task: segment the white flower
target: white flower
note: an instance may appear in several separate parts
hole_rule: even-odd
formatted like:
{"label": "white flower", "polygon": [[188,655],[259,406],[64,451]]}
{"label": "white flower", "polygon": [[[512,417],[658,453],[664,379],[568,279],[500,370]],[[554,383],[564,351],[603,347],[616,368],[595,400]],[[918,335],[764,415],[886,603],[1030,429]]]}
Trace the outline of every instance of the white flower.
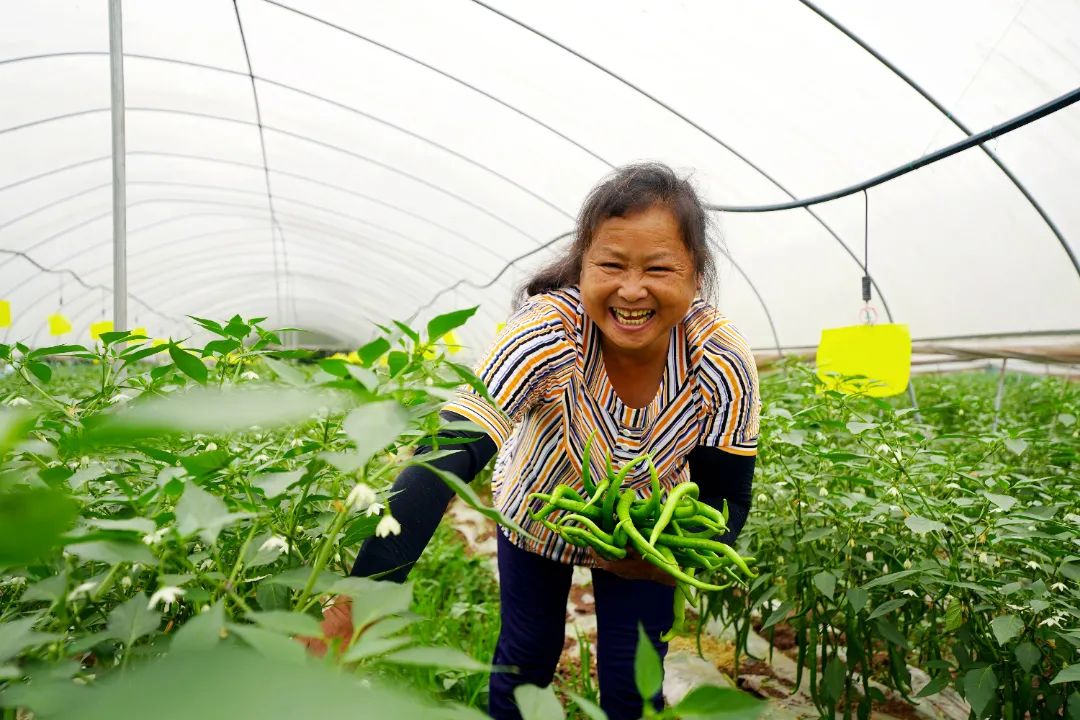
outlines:
{"label": "white flower", "polygon": [[367,508],[365,512],[366,516],[370,517],[381,514],[385,508],[385,507],[382,503],[374,502]]}
{"label": "white flower", "polygon": [[1015,611],[1024,612],[1028,610],[1028,608],[1024,606],[1014,605],[1016,604],[1007,603],[1007,607]]}
{"label": "white flower", "polygon": [[299,438],[293,438],[290,443],[290,446],[294,448],[301,446],[303,444],[303,440]]}
{"label": "white flower", "polygon": [[766,494],[760,492],[756,499],[759,504],[763,504],[768,502],[769,498]]}
{"label": "white flower", "polygon": [[145,544],[151,546],[159,544],[169,529],[168,527],[163,527],[143,536],[142,541]]}
{"label": "white flower", "polygon": [[215,443],[211,442],[206,445],[205,450],[206,452],[210,452],[214,451],[218,449],[218,447]]}
{"label": "white flower", "polygon": [[28,407],[32,404],[27,399],[20,396],[15,397],[10,399],[5,403],[10,407]]}
{"label": "white flower", "polygon": [[1056,591],[1063,592],[1067,590],[1067,586],[1064,583],[1058,582],[1051,585],[1051,589]]}
{"label": "white flower", "polygon": [[866,553],[866,560],[869,564],[870,563],[874,562],[874,554],[871,550]]}
{"label": "white flower", "polygon": [[1039,623],[1039,626],[1049,626],[1056,627],[1060,626],[1061,620],[1064,619],[1064,614],[1055,614],[1054,616],[1050,617]]}
{"label": "white flower", "polygon": [[914,591],[910,589],[906,589],[901,592],[901,594],[912,597],[916,597],[917,593]]}
{"label": "white flower", "polygon": [[900,494],[899,490],[895,487],[890,487],[888,491],[887,490],[886,495],[895,497],[900,495]]}
{"label": "white flower", "polygon": [[166,610],[183,595],[185,591],[181,588],[173,586],[166,586],[160,588],[153,593],[148,603],[148,609],[153,610],[160,604],[164,605],[163,610]]}
{"label": "white flower", "polygon": [[400,524],[390,515],[385,515],[379,522],[376,528],[376,536],[381,537],[385,537],[389,535],[396,535],[400,534],[401,530]]}
{"label": "white flower", "polygon": [[1039,563],[1033,560],[1029,560],[1026,564],[1029,569],[1038,570],[1042,569]]}
{"label": "white flower", "polygon": [[906,570],[911,568],[912,564],[910,560],[906,559],[903,563],[903,568]]}
{"label": "white flower", "polygon": [[74,588],[67,596],[67,601],[72,601],[84,596],[88,595],[90,591],[97,587],[98,583],[97,581],[89,581],[81,584]]}
{"label": "white flower", "polygon": [[889,572],[889,567],[887,564],[883,564],[883,571],[882,569],[883,574],[888,574]]}
{"label": "white flower", "polygon": [[823,487],[822,486],[819,490],[819,497],[827,497],[829,493],[828,492],[827,488]]}
{"label": "white flower", "polygon": [[244,380],[248,380],[251,381],[260,379],[260,376],[256,372],[248,370],[241,373],[240,378]]}
{"label": "white flower", "polygon": [[207,558],[202,560],[199,565],[199,569],[204,571],[208,570],[213,566],[214,562],[212,558]]}
{"label": "white flower", "polygon": [[377,497],[373,489],[365,483],[358,483],[352,490],[347,497],[346,504],[350,510],[360,511],[364,510],[377,501]]}
{"label": "white flower", "polygon": [[124,393],[118,393],[111,397],[108,402],[111,404],[124,404],[130,401],[131,397]]}
{"label": "white flower", "polygon": [[288,544],[285,539],[275,535],[263,542],[259,549],[260,552],[267,551],[279,552],[284,552],[288,550]]}
{"label": "white flower", "polygon": [[132,579],[128,576],[126,576],[121,579],[121,586],[125,589],[129,589],[132,584]]}
{"label": "white flower", "polygon": [[258,464],[262,464],[267,462],[270,458],[264,453],[260,453],[252,458],[252,462]]}
{"label": "white flower", "polygon": [[987,553],[985,552],[981,552],[978,557],[979,561],[980,562],[988,565],[992,564]]}

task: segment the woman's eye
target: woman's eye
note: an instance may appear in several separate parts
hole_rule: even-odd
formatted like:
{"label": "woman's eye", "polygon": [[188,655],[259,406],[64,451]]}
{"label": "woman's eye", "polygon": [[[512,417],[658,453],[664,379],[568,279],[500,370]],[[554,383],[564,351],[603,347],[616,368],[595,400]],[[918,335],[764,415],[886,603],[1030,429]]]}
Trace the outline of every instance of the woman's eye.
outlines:
{"label": "woman's eye", "polygon": [[671,268],[664,266],[654,266],[648,268],[648,272],[655,273],[662,273],[671,272]]}
{"label": "woman's eye", "polygon": [[619,269],[620,267],[619,263],[609,262],[601,263],[601,267],[608,269]]}

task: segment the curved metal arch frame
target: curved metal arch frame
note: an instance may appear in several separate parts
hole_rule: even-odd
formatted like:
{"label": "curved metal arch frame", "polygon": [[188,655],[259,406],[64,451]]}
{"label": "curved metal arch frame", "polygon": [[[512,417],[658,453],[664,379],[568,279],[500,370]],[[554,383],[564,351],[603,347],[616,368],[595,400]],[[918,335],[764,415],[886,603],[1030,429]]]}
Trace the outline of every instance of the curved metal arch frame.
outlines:
{"label": "curved metal arch frame", "polygon": [[[466,235],[427,217],[367,194],[328,181],[297,173],[271,168],[269,172],[332,189],[364,200],[415,219],[456,237],[464,242],[501,260],[502,258],[494,254],[484,245]],[[222,164],[230,166],[256,170],[261,169],[258,165],[217,157],[190,154],[140,150],[130,150],[125,154],[129,157],[165,157]],[[8,189],[97,162],[102,162],[112,159],[110,154],[59,167],[49,171],[25,178],[0,188],[0,193]]]}
{"label": "curved metal arch frame", "polygon": [[[438,249],[422,241],[393,229],[337,210],[284,195],[276,194],[277,199],[365,225],[436,253]],[[170,181],[128,181],[127,186],[139,185],[160,186],[224,191],[233,193],[263,196],[262,192],[234,187]],[[91,191],[111,187],[111,184],[102,184],[89,189],[84,189],[24,214],[18,218],[0,226],[1,230],[20,220],[27,218],[40,211],[54,207],[64,201],[81,197]],[[27,248],[24,252],[29,252],[38,249],[59,238],[59,235],[54,235]],[[483,247],[483,250],[498,260],[503,259]],[[100,215],[88,222],[102,219]],[[0,269],[6,264],[0,261]],[[100,244],[87,249],[97,248]],[[107,239],[102,244],[108,244]]]}
{"label": "curved metal arch frame", "polygon": [[[353,237],[366,237],[357,233],[342,237],[324,229],[316,228],[308,228],[305,232],[317,233],[341,243],[349,250]],[[171,217],[151,224],[138,230],[144,230],[150,227],[156,227],[169,222],[188,219],[194,217],[208,215],[215,216],[219,213],[188,213],[183,215]],[[393,256],[384,256],[384,257],[414,273],[419,272],[417,267],[400,260]],[[27,307],[27,311],[52,294],[51,291],[41,296]],[[33,281],[33,277],[25,280],[15,287],[16,290]],[[427,278],[437,284],[438,280],[429,274],[420,272]],[[85,249],[65,259],[67,261],[84,253]],[[107,262],[106,264],[95,267],[95,271],[100,271],[108,266]],[[250,206],[254,211],[266,210],[257,206]],[[223,217],[243,217],[244,216],[228,214]],[[257,216],[245,216],[249,218],[259,217]],[[304,242],[305,247],[311,243]],[[103,289],[107,286],[97,286]],[[291,225],[293,221],[286,221]],[[196,202],[192,204],[200,204]]]}
{"label": "curved metal arch frame", "polygon": [[[292,218],[287,223],[298,226],[309,225],[311,232],[320,232],[347,241],[334,233],[342,233],[348,236],[368,240],[375,244],[375,240],[364,233],[311,220],[301,215],[282,213],[281,217]],[[175,204],[206,205],[220,207],[233,207],[257,212],[264,209],[260,206],[189,198],[152,198],[129,203],[128,208],[157,204]],[[195,214],[185,214],[155,221],[135,229],[128,233],[129,236],[155,228],[167,223],[195,216]],[[86,246],[58,261],[64,263],[106,245],[108,241]],[[109,216],[108,213],[67,229],[64,233],[73,231]],[[15,292],[33,279],[29,278],[11,288],[10,292]],[[42,246],[42,241],[23,252],[29,252]],[[238,214],[221,214],[225,217],[251,217]],[[8,261],[0,264],[1,269]],[[334,232],[324,228],[332,228]]]}
{"label": "curved metal arch frame", "polygon": [[[540,239],[506,219],[483,206],[473,202],[437,184],[364,155],[355,151],[299,133],[267,125],[263,125],[266,130],[335,152],[370,164],[429,188],[473,209],[538,244]],[[198,118],[247,126],[255,126],[252,121],[206,113],[175,109],[137,106],[127,106],[126,112],[158,113]],[[38,120],[18,126],[0,129],[0,135],[38,125],[92,114],[109,112],[110,108],[97,108],[73,113],[67,113]],[[563,213],[568,217],[573,217],[567,213]]]}
{"label": "curved metal arch frame", "polygon": [[[912,78],[844,25],[809,0],[799,0],[799,2],[816,14],[877,60],[928,102],[955,126],[969,137],[973,135],[972,131],[941,103]],[[1071,260],[1078,274],[1080,274],[1080,263],[1060,230],[1046,211],[1008,166],[994,151],[980,143],[979,147],[1014,185],[1043,220]]]}

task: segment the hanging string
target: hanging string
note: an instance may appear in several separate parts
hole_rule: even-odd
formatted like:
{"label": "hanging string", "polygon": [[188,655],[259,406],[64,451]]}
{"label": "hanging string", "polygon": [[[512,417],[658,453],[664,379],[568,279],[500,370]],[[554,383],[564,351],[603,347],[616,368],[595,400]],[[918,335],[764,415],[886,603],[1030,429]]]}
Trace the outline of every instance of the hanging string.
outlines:
{"label": "hanging string", "polygon": [[876,310],[870,305],[871,295],[871,279],[868,268],[868,238],[869,232],[868,228],[869,208],[868,191],[864,188],[862,192],[864,196],[864,250],[863,273],[861,280],[861,288],[862,298],[864,305],[862,313],[864,323],[871,326],[876,318]]}

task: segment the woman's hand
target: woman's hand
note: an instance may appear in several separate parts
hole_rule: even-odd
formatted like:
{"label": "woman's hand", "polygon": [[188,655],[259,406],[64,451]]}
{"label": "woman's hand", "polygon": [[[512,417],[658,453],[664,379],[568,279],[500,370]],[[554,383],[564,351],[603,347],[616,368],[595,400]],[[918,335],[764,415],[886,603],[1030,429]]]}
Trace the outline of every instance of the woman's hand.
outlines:
{"label": "woman's hand", "polygon": [[642,558],[634,549],[628,548],[627,558],[611,561],[596,556],[596,567],[629,580],[647,580],[671,586],[676,586],[675,578]]}
{"label": "woman's hand", "polygon": [[338,656],[342,653],[351,641],[354,630],[352,619],[352,609],[351,598],[343,595],[337,597],[322,610],[324,619],[321,625],[323,637],[311,637],[297,636],[297,640],[306,646],[309,652],[316,657],[324,657],[328,648],[328,643],[335,639],[341,640],[338,646]]}

